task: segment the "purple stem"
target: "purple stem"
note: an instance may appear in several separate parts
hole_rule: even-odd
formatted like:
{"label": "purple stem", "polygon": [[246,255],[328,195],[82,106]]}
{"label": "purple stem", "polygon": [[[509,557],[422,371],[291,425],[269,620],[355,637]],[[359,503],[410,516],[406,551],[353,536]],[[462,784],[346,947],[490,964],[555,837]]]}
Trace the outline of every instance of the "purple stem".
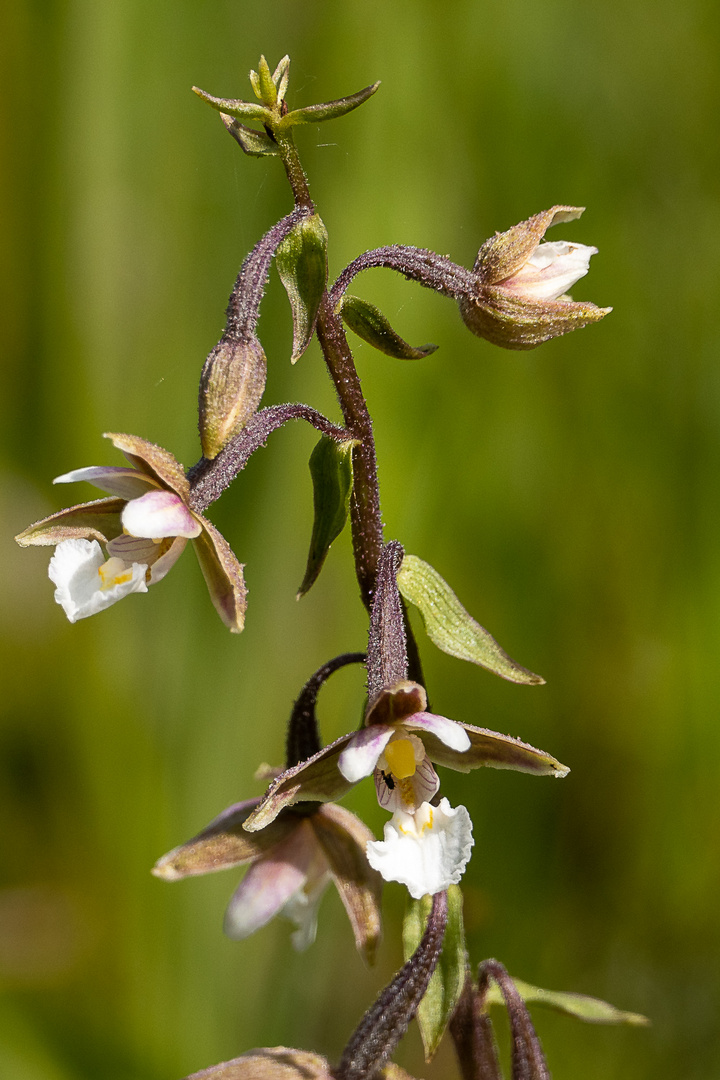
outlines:
{"label": "purple stem", "polygon": [[243,430],[231,440],[213,460],[201,458],[187,473],[191,491],[190,504],[195,511],[202,512],[222,494],[245,466],[251,455],[265,443],[270,433],[290,420],[302,419],[308,422],[324,435],[338,442],[345,442],[353,437],[348,431],[333,424],[318,411],[304,404],[284,404],[269,407],[255,413]]}

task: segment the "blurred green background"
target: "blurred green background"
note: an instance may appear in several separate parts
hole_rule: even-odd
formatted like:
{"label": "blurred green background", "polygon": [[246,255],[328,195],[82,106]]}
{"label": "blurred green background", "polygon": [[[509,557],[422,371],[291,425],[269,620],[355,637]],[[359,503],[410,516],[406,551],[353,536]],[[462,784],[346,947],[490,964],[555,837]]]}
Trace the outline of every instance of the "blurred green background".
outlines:
{"label": "blurred green background", "polygon": [[[515,687],[421,644],[434,708],[450,716],[523,737],[573,767],[563,783],[492,771],[442,777],[446,795],[472,809],[477,846],[464,882],[471,959],[498,956],[516,976],[546,987],[591,993],[653,1018],[649,1030],[597,1029],[535,1012],[555,1080],[711,1080],[720,1076],[718,955],[720,871],[720,513],[716,491],[720,463],[718,6],[710,0],[607,0],[602,5],[560,0],[303,0],[14,1],[0,15],[3,352],[0,764],[0,1073],[16,1080],[165,1080],[261,1046],[285,1043],[337,1056],[365,1008],[399,964],[403,889],[385,888],[385,938],[376,971],[364,971],[336,894],[325,896],[317,943],[302,957],[291,952],[288,925],[278,921],[243,944],[222,937],[222,914],[239,872],[168,885],[149,876],[150,865],[231,802],[257,794],[256,765],[281,760],[284,722],[301,684],[330,654],[364,647],[366,624],[343,535],[312,593],[296,604],[311,526],[310,429],[296,424],[277,433],[210,514],[244,563],[251,597],[245,634],[231,638],[212,611],[194,556],[186,554],[163,586],[72,627],[52,600],[47,551],[16,549],[10,536],[71,500],[49,480],[80,465],[122,463],[100,432],[128,431],[165,445],[188,465],[199,455],[195,416],[198,370],[221,330],[226,299],[245,252],[291,205],[278,162],[245,158],[190,85],[224,96],[248,96],[247,72],[264,52],[272,64],[291,53],[291,105],[331,99],[382,78],[381,91],[356,114],[297,136],[314,195],[330,233],[331,276],[363,249],[391,242],[428,246],[470,266],[483,238],[557,202],[588,206],[586,216],[549,237],[595,244],[601,251],[573,294],[616,309],[603,323],[525,354],[504,353],[469,335],[452,304],[382,270],[362,278],[356,291],[382,306],[408,341],[441,346],[428,360],[401,364],[360,345],[356,358],[376,424],[386,534],[435,565],[512,655],[547,678],[545,688]],[[316,345],[291,369],[288,303],[274,275],[263,303],[260,333],[271,367],[264,404],[299,399],[338,415]],[[362,674],[352,668],[334,677],[319,704],[327,740],[357,724]],[[413,1029],[397,1058],[417,1076],[455,1078],[451,1047],[426,1067]],[[380,833],[384,818],[366,784],[347,800]]]}

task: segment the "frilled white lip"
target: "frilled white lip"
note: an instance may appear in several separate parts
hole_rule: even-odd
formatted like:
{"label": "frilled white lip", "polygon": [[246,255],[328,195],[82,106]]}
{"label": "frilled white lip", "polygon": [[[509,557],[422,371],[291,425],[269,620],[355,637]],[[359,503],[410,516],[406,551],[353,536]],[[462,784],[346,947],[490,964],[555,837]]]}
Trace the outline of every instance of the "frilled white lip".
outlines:
{"label": "frilled white lip", "polygon": [[159,490],[149,492],[128,502],[122,512],[122,524],[127,533],[135,537],[159,539],[170,537],[196,538],[201,533],[202,527],[185,505],[182,499],[172,492]]}
{"label": "frilled white lip", "polygon": [[371,724],[355,733],[348,744],[339,756],[338,767],[344,778],[350,783],[354,783],[372,774],[382,753],[393,734],[399,732],[404,728],[416,733],[422,738],[423,731],[433,734],[447,746],[459,752],[463,752],[471,746],[468,734],[460,724],[448,718],[433,714],[422,712],[409,715],[396,725]]}
{"label": "frilled white lip", "polygon": [[317,926],[317,911],[321,897],[331,878],[330,867],[310,825],[304,821],[288,836],[251,865],[231,899],[226,912],[224,925],[226,934],[233,939],[243,939],[262,927],[278,914],[284,915],[296,924],[297,928],[291,937],[294,947],[301,951],[314,942]]}
{"label": "frilled white lip", "polygon": [[413,816],[398,810],[384,828],[384,841],[369,841],[366,851],[369,864],[386,880],[405,884],[413,898],[418,899],[427,894],[433,895],[459,882],[469,859],[473,843],[471,818],[465,807],[452,808],[444,797],[436,808],[424,802]]}
{"label": "frilled white lip", "polygon": [[104,581],[100,572],[107,564],[98,542],[84,539],[69,539],[58,544],[50,561],[48,573],[51,580],[56,586],[55,599],[63,608],[68,619],[73,623],[107,608],[130,593],[147,591],[146,573],[148,565],[136,563],[117,568],[120,572],[107,575]]}
{"label": "frilled white lip", "polygon": [[598,248],[562,241],[540,243],[519,270],[499,286],[504,290],[511,291],[526,300],[543,301],[555,300],[562,296],[582,277],[588,273],[590,256],[597,253]]}

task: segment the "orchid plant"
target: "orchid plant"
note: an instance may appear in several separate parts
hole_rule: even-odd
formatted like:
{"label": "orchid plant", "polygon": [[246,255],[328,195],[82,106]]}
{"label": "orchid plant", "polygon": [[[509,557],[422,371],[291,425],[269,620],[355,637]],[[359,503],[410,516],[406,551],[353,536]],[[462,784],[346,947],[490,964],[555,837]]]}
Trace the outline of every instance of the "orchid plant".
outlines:
{"label": "orchid plant", "polygon": [[[315,1053],[283,1048],[257,1049],[193,1075],[211,1080],[368,1080],[408,1076],[390,1060],[410,1021],[417,1019],[429,1061],[446,1032],[452,1038],[464,1080],[499,1080],[501,1073],[489,1009],[504,1002],[510,1020],[513,1080],[540,1080],[550,1075],[526,1005],[536,1001],[593,1022],[644,1022],[642,1018],[580,995],[551,993],[512,979],[498,961],[485,961],[474,976],[463,942],[461,881],[473,848],[472,821],[466,807],[449,805],[436,766],[467,772],[483,766],[563,778],[569,770],[550,754],[506,735],[430,712],[418,647],[408,620],[407,605],[418,608],[431,642],[451,655],[482,666],[514,684],[539,685],[544,680],[512,659],[468,612],[438,571],[383,534],[373,427],[345,330],[394,358],[422,358],[435,347],[410,347],[375,306],[346,290],[360,272],[384,266],[455,301],[469,331],[498,347],[522,350],[602,319],[611,309],[571,300],[567,292],[587,271],[595,248],[564,240],[545,242],[548,228],[580,217],[581,208],[556,205],[485,241],[471,270],[429,250],[395,244],[362,253],[328,286],[327,233],[312,199],[294,140],[294,129],[340,117],[369,100],[379,83],[339,100],[292,109],[288,105],[289,58],[283,58],[272,73],[264,58],[250,75],[255,102],[216,97],[197,89],[247,156],[279,158],[291,187],[294,208],[265,234],[244,261],[229,300],[225,331],[202,367],[199,394],[200,460],[186,472],[171,453],[136,436],[108,435],[130,464],[81,468],[57,477],[55,483],[91,482],[108,496],[61,510],[32,525],[16,538],[21,545],[54,545],[49,571],[57,601],[71,622],[95,615],[123,598],[162,581],[191,539],[215,608],[230,632],[242,632],[247,605],[241,563],[204,513],[233,483],[249,459],[277,427],[301,418],[321,435],[310,459],[316,514],[301,596],[313,587],[332,543],[349,521],[360,597],[369,617],[367,651],[332,656],[300,691],[287,724],[285,768],[258,772],[268,784],[265,795],[239,801],[157,862],[153,872],[164,881],[246,866],[224,916],[226,933],[243,939],[280,914],[295,924],[291,944],[305,950],[316,937],[319,899],[331,882],[338,889],[360,954],[372,964],[380,936],[382,882],[399,882],[410,894],[403,933],[406,963],[361,1020],[337,1066]],[[259,306],[273,261],[289,296],[293,322],[292,362],[296,362],[316,336],[343,415],[340,425],[304,403],[261,406],[268,364],[257,333]],[[318,695],[328,678],[347,664],[364,664],[368,678],[362,725],[324,747],[315,714]],[[369,778],[388,817],[382,840],[337,801]]]}

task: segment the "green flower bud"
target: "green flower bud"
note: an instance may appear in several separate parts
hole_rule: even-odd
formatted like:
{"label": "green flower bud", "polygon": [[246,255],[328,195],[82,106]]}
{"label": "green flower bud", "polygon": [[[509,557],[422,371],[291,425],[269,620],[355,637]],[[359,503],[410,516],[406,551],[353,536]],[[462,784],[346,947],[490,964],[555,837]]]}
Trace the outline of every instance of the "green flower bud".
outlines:
{"label": "green flower bud", "polygon": [[239,433],[256,411],[265,388],[267,365],[265,354],[256,335],[241,340],[225,334],[208,356],[202,371],[199,394],[199,427],[203,453],[206,459],[214,459],[231,438]]}

